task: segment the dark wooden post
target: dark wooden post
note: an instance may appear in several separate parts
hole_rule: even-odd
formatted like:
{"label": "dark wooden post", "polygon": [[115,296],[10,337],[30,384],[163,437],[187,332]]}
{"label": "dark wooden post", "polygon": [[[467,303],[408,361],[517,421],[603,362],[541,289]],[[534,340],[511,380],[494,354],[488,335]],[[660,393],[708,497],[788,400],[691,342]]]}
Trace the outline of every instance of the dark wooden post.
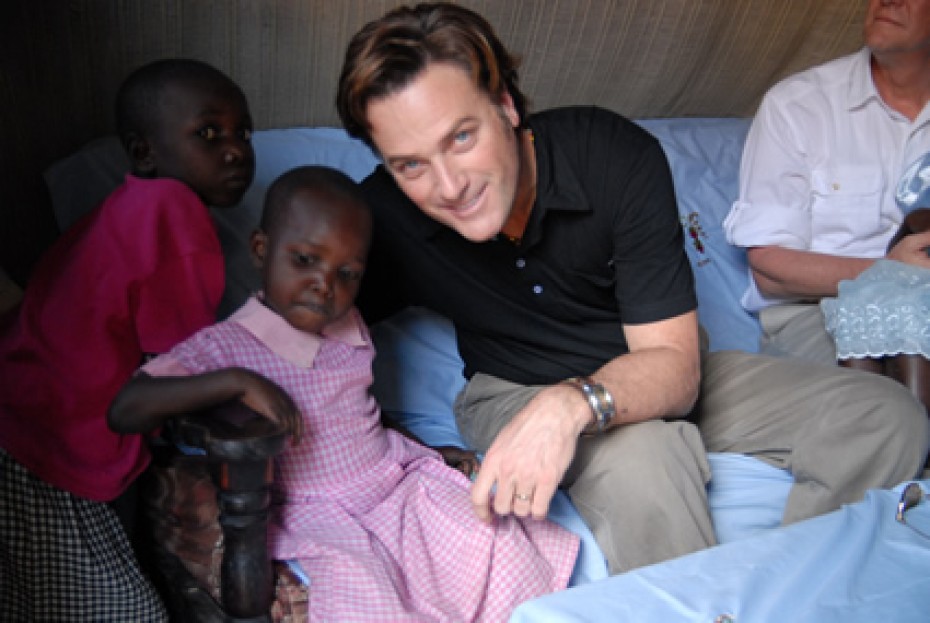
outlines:
{"label": "dark wooden post", "polygon": [[260,621],[267,617],[273,597],[273,582],[271,562],[267,552],[267,518],[270,501],[269,488],[273,473],[273,458],[283,449],[287,435],[274,423],[253,411],[237,400],[199,414],[177,418],[172,423],[171,436],[182,443],[205,450],[209,461],[211,473],[217,488],[221,527],[224,538],[224,552],[221,570],[221,606],[227,615],[237,618]]}

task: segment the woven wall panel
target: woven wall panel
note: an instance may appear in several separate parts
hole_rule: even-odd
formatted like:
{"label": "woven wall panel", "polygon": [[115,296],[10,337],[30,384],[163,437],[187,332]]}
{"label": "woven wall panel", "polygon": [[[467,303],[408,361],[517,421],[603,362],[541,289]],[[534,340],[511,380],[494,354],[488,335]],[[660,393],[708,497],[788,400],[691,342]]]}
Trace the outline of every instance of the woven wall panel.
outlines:
{"label": "woven wall panel", "polygon": [[[859,47],[863,2],[854,0],[529,0],[513,1],[463,1],[487,15],[511,49],[523,56],[523,86],[539,108],[568,103],[597,103],[633,116],[751,115],[760,94],[775,78]],[[19,63],[35,68],[44,88],[57,90],[69,100],[79,124],[109,125],[110,102],[120,79],[134,66],[161,56],[191,56],[210,61],[233,75],[247,91],[261,127],[301,124],[334,124],[333,93],[342,54],[351,32],[399,2],[384,0],[71,0],[38,0],[21,5],[5,48]]]}
{"label": "woven wall panel", "polygon": [[[189,56],[209,61],[232,75],[248,95],[257,128],[338,124],[333,104],[335,85],[348,38],[365,23],[401,2],[394,0],[32,0],[8,3],[0,29],[0,187],[0,265],[15,273],[48,238],[48,212],[37,205],[42,169],[91,139],[113,131],[112,103],[118,84],[133,67],[162,56]],[[632,117],[708,116],[751,116],[762,93],[779,77],[858,48],[865,0],[461,0],[489,18],[511,50],[523,56],[521,84],[536,109],[565,104],[599,104]]]}

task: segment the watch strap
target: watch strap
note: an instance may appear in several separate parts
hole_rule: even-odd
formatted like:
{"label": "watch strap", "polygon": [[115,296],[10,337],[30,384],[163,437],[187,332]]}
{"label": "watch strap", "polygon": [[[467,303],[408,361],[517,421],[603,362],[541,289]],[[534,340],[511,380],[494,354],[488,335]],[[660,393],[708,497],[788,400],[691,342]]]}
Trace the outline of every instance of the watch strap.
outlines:
{"label": "watch strap", "polygon": [[606,431],[616,414],[616,407],[612,396],[603,385],[594,381],[589,377],[576,376],[565,380],[564,382],[578,389],[586,400],[592,412],[593,421],[583,429],[581,435],[596,435]]}

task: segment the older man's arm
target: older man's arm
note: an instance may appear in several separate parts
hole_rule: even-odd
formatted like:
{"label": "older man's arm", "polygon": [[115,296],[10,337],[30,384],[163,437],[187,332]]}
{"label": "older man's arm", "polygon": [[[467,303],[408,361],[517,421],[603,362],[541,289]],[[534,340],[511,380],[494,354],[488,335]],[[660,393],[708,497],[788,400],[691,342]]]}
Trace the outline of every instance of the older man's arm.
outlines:
{"label": "older man's arm", "polygon": [[768,297],[789,300],[818,299],[825,296],[836,296],[838,283],[845,279],[853,279],[874,263],[874,259],[846,257],[774,246],[758,246],[747,249],[747,255],[753,277],[759,290]]}

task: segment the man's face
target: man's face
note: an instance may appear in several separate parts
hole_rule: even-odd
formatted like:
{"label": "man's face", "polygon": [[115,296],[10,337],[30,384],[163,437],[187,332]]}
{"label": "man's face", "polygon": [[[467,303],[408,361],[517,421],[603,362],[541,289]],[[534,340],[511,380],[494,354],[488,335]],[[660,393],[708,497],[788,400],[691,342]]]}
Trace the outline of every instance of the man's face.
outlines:
{"label": "man's face", "polygon": [[930,0],[870,0],[864,24],[864,37],[866,45],[879,57],[884,54],[907,53],[922,51],[926,54],[930,52]]}
{"label": "man's face", "polygon": [[372,101],[366,109],[372,140],[401,190],[426,214],[472,241],[488,241],[500,231],[512,208],[516,192],[520,165],[517,136],[514,131],[520,121],[509,95],[498,105],[475,86],[465,71],[450,64],[432,63],[406,87],[398,92]]}

